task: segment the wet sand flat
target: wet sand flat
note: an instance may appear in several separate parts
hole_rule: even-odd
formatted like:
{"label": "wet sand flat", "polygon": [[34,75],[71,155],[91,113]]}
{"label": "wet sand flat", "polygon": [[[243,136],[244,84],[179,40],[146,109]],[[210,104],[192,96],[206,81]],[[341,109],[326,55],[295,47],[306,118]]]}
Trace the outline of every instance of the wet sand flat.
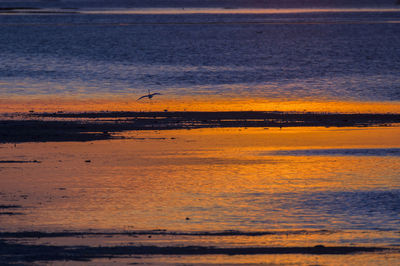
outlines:
{"label": "wet sand flat", "polygon": [[[139,246],[92,247],[79,246],[75,247],[36,245],[12,244],[0,242],[1,251],[0,255],[4,262],[19,262],[23,261],[27,262],[40,261],[88,261],[99,258],[107,258],[109,259],[119,257],[147,255],[167,255],[171,256],[178,255],[231,255],[229,256],[238,255],[283,254],[299,254],[322,255],[344,255],[360,253],[389,251],[388,249],[375,247],[325,247],[321,245],[313,247],[292,247],[236,248],[227,248],[205,247],[198,246],[178,247]],[[399,250],[391,250],[397,252]]]}
{"label": "wet sand flat", "polygon": [[248,127],[323,127],[349,127],[386,126],[391,124],[400,123],[400,114],[346,114],[324,113],[296,113],[274,112],[95,112],[93,113],[53,113],[23,114],[17,118],[0,120],[0,143],[15,142],[78,141],[102,140],[114,138],[113,134],[131,130],[163,130],[209,128]]}

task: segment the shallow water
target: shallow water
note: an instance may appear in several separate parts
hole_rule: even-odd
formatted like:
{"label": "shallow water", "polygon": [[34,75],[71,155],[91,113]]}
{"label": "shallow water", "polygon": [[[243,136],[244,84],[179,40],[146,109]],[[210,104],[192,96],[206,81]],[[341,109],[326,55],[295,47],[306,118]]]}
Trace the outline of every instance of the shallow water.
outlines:
{"label": "shallow water", "polygon": [[[128,132],[127,139],[86,143],[32,143],[0,145],[0,232],[27,231],[58,232],[66,230],[101,233],[96,235],[16,239],[35,244],[113,246],[122,244],[168,246],[186,246],[190,245],[231,247],[258,246],[373,246],[396,247],[400,245],[399,127],[355,128],[214,129]],[[400,112],[400,13],[394,9],[324,9],[255,9],[250,5],[245,8],[199,8],[179,9],[169,0],[170,9],[138,8],[129,4],[129,9],[98,8],[95,2],[85,2],[84,8],[73,1],[61,1],[79,9],[67,10],[75,13],[0,14],[0,112],[78,110],[261,110],[371,112]],[[299,255],[215,256],[146,256],[133,260],[140,263],[219,263],[348,264],[397,264],[400,259],[398,253],[331,256]],[[135,101],[149,89],[163,93],[150,101]],[[109,258],[91,261],[95,265],[111,263]],[[115,261],[122,264],[132,262],[131,258],[120,258]]]}
{"label": "shallow water", "polygon": [[[2,235],[3,239],[25,244],[67,246],[109,246],[130,245],[135,246],[180,247],[195,246],[236,248],[255,247],[282,247],[345,246],[398,247],[400,243],[399,203],[400,199],[399,158],[399,127],[379,127],[375,128],[254,128],[250,129],[238,128],[127,132],[123,140],[98,141],[90,143],[42,143],[0,144],[0,232],[40,231],[39,235],[30,236],[25,233],[8,237]],[[239,255],[129,256],[95,259],[88,264],[100,265],[112,262],[123,265],[127,263],[219,263],[278,263],[311,264],[320,263],[329,265],[353,263],[368,265],[397,263],[400,259],[398,253],[384,253],[345,255]],[[58,236],[46,235],[45,232],[68,232]],[[67,265],[78,265],[75,261]]]}
{"label": "shallow water", "polygon": [[[232,109],[236,104],[245,109],[283,109],[286,102],[295,101],[304,103],[291,105],[292,110],[312,109],[306,102],[338,102],[385,103],[390,105],[384,111],[397,111],[400,99],[399,77],[400,13],[395,9],[383,10],[333,9],[311,10],[231,9],[203,9],[101,9],[77,10],[72,14],[0,14],[0,54],[2,62],[0,66],[0,93],[2,110],[15,111],[15,102],[8,101],[29,100],[31,108],[39,107],[31,101],[52,98],[78,100],[85,99],[87,107],[99,99],[115,99],[117,103],[106,107],[114,109],[124,104],[135,110],[168,109],[196,109],[196,101],[216,102],[225,109]],[[136,102],[137,97],[146,93],[148,89],[163,93],[153,102]],[[64,109],[64,104],[60,103],[52,108]],[[264,103],[264,107],[253,105],[254,101]],[[325,110],[323,106],[316,107],[319,111]]]}
{"label": "shallow water", "polygon": [[[24,215],[2,216],[1,231],[28,230],[54,231],[67,229],[80,230],[96,229],[101,230],[141,230],[166,229],[172,231],[243,230],[241,231],[314,229],[335,230],[398,231],[400,190],[398,148],[398,128],[347,129],[298,128],[294,129],[222,129],[184,130],[160,132],[131,132],[133,139],[104,141],[89,143],[32,143],[1,146],[2,154],[0,160],[40,161],[42,163],[1,163],[1,204],[22,206],[16,210]],[[385,244],[398,244],[396,239],[384,240]]]}

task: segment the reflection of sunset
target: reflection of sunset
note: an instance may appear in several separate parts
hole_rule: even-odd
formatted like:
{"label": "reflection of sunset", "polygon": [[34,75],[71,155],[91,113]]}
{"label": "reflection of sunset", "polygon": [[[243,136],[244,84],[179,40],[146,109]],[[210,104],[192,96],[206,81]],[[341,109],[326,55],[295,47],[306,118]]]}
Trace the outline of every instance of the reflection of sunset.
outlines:
{"label": "reflection of sunset", "polygon": [[[387,156],[329,155],[283,155],[276,151],[335,149],[377,149],[400,148],[398,140],[399,127],[362,129],[290,128],[278,129],[213,129],[131,132],[126,134],[126,140],[99,141],[92,144],[78,143],[43,143],[19,144],[16,150],[10,144],[2,147],[8,151],[0,159],[12,157],[35,158],[43,163],[36,165],[26,165],[23,172],[13,167],[2,168],[2,174],[9,178],[0,181],[2,189],[11,195],[17,191],[23,191],[30,196],[30,203],[36,206],[34,212],[29,213],[32,229],[48,228],[55,229],[74,229],[95,227],[101,229],[123,229],[133,225],[137,229],[165,228],[171,230],[224,230],[232,227],[243,230],[282,229],[295,229],[307,227],[306,217],[323,218],[307,205],[296,205],[298,201],[305,201],[307,197],[325,197],[329,204],[336,204],[332,199],[336,197],[348,197],[354,191],[377,190],[387,187],[400,188],[396,170],[399,166],[398,156],[390,156],[390,149]],[[26,218],[15,216],[8,219],[2,226],[16,229],[24,226]],[[332,216],[327,222],[320,221],[326,228],[335,227],[333,220],[338,219],[340,223],[348,223],[339,217]],[[246,214],[237,224],[236,218],[242,215],[245,210]],[[252,221],[264,221],[259,225],[253,225]],[[194,222],[186,222],[184,217],[190,217]],[[92,163],[85,163],[89,158]]]}
{"label": "reflection of sunset", "polygon": [[346,12],[392,12],[397,11],[397,9],[391,8],[385,8],[387,9],[379,8],[380,9],[372,8],[339,8],[306,8],[302,9],[298,8],[267,8],[269,9],[261,8],[193,8],[140,8],[130,9],[124,8],[126,9],[106,10],[91,10],[81,12],[84,14],[110,14],[108,15],[117,14],[157,14],[161,15],[172,14],[288,14],[311,13]]}
{"label": "reflection of sunset", "polygon": [[400,52],[400,9],[394,7],[394,0],[339,1],[335,0],[204,0],[142,1],[120,0],[24,1],[0,1],[0,43],[0,264],[111,264],[196,264],[341,265],[398,265],[400,261],[400,140]]}
{"label": "reflection of sunset", "polygon": [[351,113],[400,113],[400,103],[395,101],[389,102],[361,102],[341,101],[307,100],[270,100],[246,98],[230,98],[226,100],[217,97],[212,99],[205,97],[190,98],[182,97],[171,99],[162,95],[157,99],[137,101],[136,95],[133,97],[127,97],[123,98],[119,97],[84,98],[54,97],[40,97],[34,98],[20,97],[4,99],[0,99],[0,112],[26,112],[32,110],[39,112],[54,112],[61,111],[68,112],[91,111],[162,111],[166,110],[171,111],[285,111],[308,112],[328,112]]}

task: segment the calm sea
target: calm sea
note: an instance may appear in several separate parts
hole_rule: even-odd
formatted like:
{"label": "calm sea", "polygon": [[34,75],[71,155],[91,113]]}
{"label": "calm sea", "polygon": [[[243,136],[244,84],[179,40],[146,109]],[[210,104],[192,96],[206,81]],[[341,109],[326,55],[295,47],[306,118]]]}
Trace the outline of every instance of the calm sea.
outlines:
{"label": "calm sea", "polygon": [[[400,243],[400,181],[399,177],[400,159],[399,127],[381,127],[377,128],[317,128],[249,129],[239,128],[131,132],[126,134],[127,139],[86,143],[44,143],[4,144],[0,146],[0,207],[0,231],[85,232],[117,232],[123,235],[105,236],[99,235],[84,237],[35,238],[26,240],[36,243],[66,245],[133,245],[246,247],[251,246],[313,246],[322,244],[328,246],[382,246],[396,248]],[[329,256],[323,265],[347,265],[350,259],[358,265],[397,265],[400,259],[398,253],[368,256],[361,261],[362,256]],[[289,256],[281,255],[276,261],[299,265],[315,263],[314,257],[297,255]],[[267,255],[260,258],[256,256],[220,258],[221,262],[271,262],[276,257]],[[183,256],[178,259],[197,263],[205,258],[198,256],[190,258]],[[206,256],[210,264],[217,258]],[[167,258],[155,257],[154,261],[159,262]],[[390,263],[391,256],[395,256],[394,261]]]}
{"label": "calm sea", "polygon": [[[153,239],[127,239],[126,243],[161,245],[270,246],[354,245],[371,246],[398,246],[400,225],[399,128],[383,127],[367,129],[221,129],[156,132],[130,132],[125,140],[101,141],[93,143],[32,143],[0,146],[0,205],[16,207],[1,210],[0,231],[87,231],[166,230],[153,232]],[[253,100],[284,102],[357,102],[400,106],[400,11],[386,7],[366,9],[336,9],[332,7],[320,9],[256,9],[252,6],[230,7],[169,6],[161,8],[108,6],[76,5],[77,1],[62,1],[56,3],[70,3],[62,8],[0,14],[0,110],[6,105],[11,109],[19,99],[86,99],[89,107],[91,100],[116,98],[134,102],[149,89],[162,93],[153,103],[145,102],[150,110],[166,99],[177,102],[202,99],[228,102],[242,100],[251,109]],[[108,238],[101,243],[124,243]],[[295,264],[302,264],[303,257],[294,259]],[[166,232],[174,232],[174,240]],[[47,8],[54,8],[49,0]],[[333,265],[336,257],[330,257]]]}
{"label": "calm sea", "polygon": [[71,97],[77,99],[84,99],[115,97],[135,99],[149,89],[164,94],[158,99],[188,99],[205,98],[211,101],[215,99],[253,99],[269,101],[282,101],[387,102],[398,105],[400,98],[400,13],[397,9],[278,9],[222,8],[95,8],[84,7],[76,9],[47,9],[50,13],[19,14],[7,13],[0,15],[0,96],[2,100],[32,97]]}

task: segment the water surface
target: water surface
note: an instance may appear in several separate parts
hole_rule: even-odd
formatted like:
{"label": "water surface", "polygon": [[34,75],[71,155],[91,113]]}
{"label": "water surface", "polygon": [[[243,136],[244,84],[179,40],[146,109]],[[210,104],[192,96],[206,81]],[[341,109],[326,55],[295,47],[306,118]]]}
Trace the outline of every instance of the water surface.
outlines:
{"label": "water surface", "polygon": [[[0,14],[0,54],[2,61],[0,68],[0,92],[2,110],[24,109],[15,103],[21,102],[27,106],[44,109],[43,100],[50,102],[44,106],[54,109],[72,109],[74,104],[66,104],[67,100],[80,103],[80,109],[96,105],[96,101],[116,101],[110,105],[100,104],[96,108],[143,110],[223,109],[292,110],[324,110],[323,105],[334,111],[398,112],[400,97],[399,79],[400,13],[395,9],[269,9],[148,9],[79,9],[70,14]],[[145,94],[148,89],[163,93],[152,103],[135,101],[139,96]]]}
{"label": "water surface", "polygon": [[1,201],[8,204],[21,205],[24,215],[2,216],[2,230],[38,230],[53,231],[69,229],[78,230],[98,229],[107,230],[122,230],[133,229],[142,230],[165,229],[172,231],[255,230],[295,230],[299,229],[389,231],[399,231],[399,155],[398,128],[348,129],[299,128],[295,129],[223,129],[183,130],[163,132],[132,132],[133,139],[105,141],[90,143],[55,143],[2,145],[1,160],[38,161],[42,163],[1,163]]}

